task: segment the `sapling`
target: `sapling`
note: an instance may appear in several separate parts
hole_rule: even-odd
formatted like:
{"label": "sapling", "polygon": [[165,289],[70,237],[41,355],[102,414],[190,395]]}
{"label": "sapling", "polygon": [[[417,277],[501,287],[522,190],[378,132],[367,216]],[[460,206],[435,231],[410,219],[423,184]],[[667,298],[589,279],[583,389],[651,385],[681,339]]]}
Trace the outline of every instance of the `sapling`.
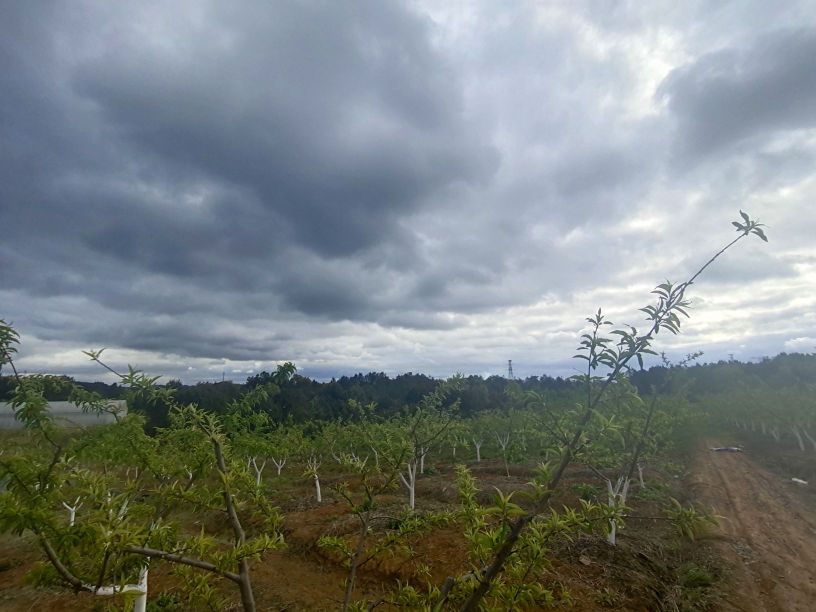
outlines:
{"label": "sapling", "polygon": [[813,448],[814,451],[816,451],[816,439],[814,439],[806,428],[802,427],[801,430],[802,432],[811,444]]}
{"label": "sapling", "polygon": [[400,479],[409,492],[409,500],[408,505],[411,510],[415,510],[415,497],[417,470],[417,460],[415,456],[411,456],[408,460],[405,467],[406,472],[404,475],[401,471],[399,474]]}
{"label": "sapling", "polygon": [[290,422],[279,424],[273,431],[265,435],[269,449],[267,453],[276,468],[277,476],[280,476],[284,467],[291,456],[307,446],[307,441],[304,434],[303,426]]}
{"label": "sapling", "polygon": [[[644,354],[656,354],[650,347],[656,336],[663,328],[673,334],[679,333],[681,322],[679,315],[688,316],[686,310],[690,304],[686,297],[686,291],[715,260],[739,241],[750,235],[755,235],[767,242],[761,223],[751,220],[746,213],[739,211],[743,221],[733,221],[739,235],[716,253],[686,281],[677,285],[668,282],[660,284],[653,292],[657,297],[656,303],[640,309],[646,314],[650,329],[643,335],[629,325],[626,329],[615,329],[612,333],[620,338],[616,344],[601,334],[602,327],[610,324],[599,309],[596,315],[588,319],[592,330],[582,336],[577,357],[587,361],[587,372],[579,377],[585,388],[586,399],[569,443],[562,448],[561,459],[547,487],[547,491],[553,491],[559,484],[567,468],[573,460],[576,451],[583,443],[586,429],[608,389],[633,359],[642,365]],[[501,543],[496,547],[493,559],[480,575],[478,585],[464,604],[462,611],[476,612],[496,577],[502,572],[506,562],[516,551],[516,546],[525,528],[530,524],[552,494],[548,494],[538,502],[536,510],[521,515],[513,521]],[[608,368],[608,374],[604,377],[595,377],[595,371],[600,367]]]}
{"label": "sapling", "polygon": [[69,526],[74,526],[77,512],[80,507],[82,506],[81,497],[77,496],[72,506],[63,501],[62,504],[69,512]]}
{"label": "sapling", "polygon": [[607,541],[610,545],[615,546],[618,528],[622,526],[622,518],[626,508],[626,504],[630,483],[630,479],[625,475],[619,476],[615,483],[592,466],[591,469],[605,482],[607,490],[607,506],[610,511],[610,517],[608,522],[607,537]]}
{"label": "sapling", "polygon": [[503,434],[496,433],[495,435],[498,443],[501,449],[506,475],[508,478],[510,477],[508,460],[507,453],[507,449],[510,442],[510,432],[506,432]]}
{"label": "sapling", "polygon": [[[608,514],[606,508],[583,501],[579,509],[565,509],[561,512],[555,510],[537,517],[520,537],[519,551],[508,562],[508,570],[502,580],[495,583],[489,592],[487,601],[481,602],[484,610],[542,609],[551,607],[558,603],[558,594],[546,586],[547,555],[552,544],[559,539],[569,541],[582,531],[588,531],[599,521],[605,519]],[[438,590],[431,589],[422,603],[426,609],[443,610],[450,603],[468,597],[479,584],[484,568],[511,527],[513,520],[524,514],[524,510],[514,501],[514,493],[505,494],[498,490],[491,505],[482,507],[477,498],[479,491],[474,477],[464,465],[456,466],[456,485],[460,506],[458,517],[464,528],[464,533],[469,549],[470,564],[474,569],[457,578],[449,577]],[[536,470],[527,495],[533,500],[545,493],[546,483],[549,479],[546,466],[540,466]],[[414,604],[415,608],[422,609],[423,605]]]}
{"label": "sapling", "polygon": [[424,476],[425,468],[425,458],[428,453],[430,449],[429,447],[424,445],[420,445],[419,450],[419,473]]}
{"label": "sapling", "polygon": [[801,434],[800,435],[799,429],[796,425],[792,425],[791,430],[795,437],[797,441],[798,445],[800,451],[805,452],[805,446],[804,441]]}
{"label": "sapling", "polygon": [[[701,357],[703,352],[694,352],[687,355],[676,365],[672,364],[663,352],[661,356],[663,365],[668,373],[659,388],[653,389],[649,407],[641,429],[634,443],[632,452],[628,467],[623,474],[627,480],[631,480],[636,469],[638,473],[639,484],[642,489],[646,487],[643,476],[643,468],[640,462],[648,440],[651,435],[660,395],[667,391],[673,380],[674,368],[686,368],[691,363]],[[657,442],[655,441],[655,451]]]}
{"label": "sapling", "polygon": [[[11,402],[16,415],[31,434],[32,445],[0,458],[0,477],[14,483],[0,498],[0,528],[18,533],[31,531],[60,580],[77,591],[101,594],[141,593],[146,590],[147,559],[155,558],[232,581],[239,587],[244,611],[255,611],[248,562],[283,542],[278,530],[279,515],[247,480],[232,456],[229,440],[218,417],[189,406],[171,405],[171,427],[157,433],[162,442],[145,436],[142,419],[136,414],[120,417],[114,424],[101,426],[91,433],[80,429],[67,438],[56,430],[42,392],[46,385],[42,376],[16,376],[17,387]],[[217,541],[203,533],[198,536],[180,538],[178,528],[165,520],[180,503],[191,503],[197,508],[224,512],[233,535],[232,545]],[[81,524],[67,525],[55,515],[67,482],[75,495],[79,491],[85,510]],[[217,476],[215,489],[205,484],[193,488],[193,478],[184,487],[171,475],[184,472],[187,458],[196,460],[196,471],[211,466]],[[155,481],[127,479],[121,492],[113,488],[122,484],[116,480],[117,469],[99,472],[97,466],[107,464],[114,469],[135,457]],[[156,379],[131,369],[119,379],[127,386],[149,395]],[[0,322],[0,359],[10,364],[16,333]],[[89,410],[104,409],[105,400],[83,390],[73,390]],[[247,536],[238,509],[246,513],[261,535]],[[76,457],[101,451],[103,455],[88,455],[90,469],[78,469]],[[139,584],[122,587],[120,581],[139,574]],[[206,445],[210,450],[209,461],[198,462]],[[143,610],[146,597],[135,602]],[[99,352],[92,353],[94,359],[99,361]]]}
{"label": "sapling", "polygon": [[450,395],[461,388],[461,377],[455,376],[441,384],[433,391],[425,395],[405,423],[396,423],[403,445],[410,450],[405,460],[404,471],[400,470],[400,479],[409,492],[409,506],[413,511],[416,501],[416,483],[418,471],[421,471],[423,457],[434,443],[444,435],[454,420],[459,401],[455,400],[451,405],[445,406]]}
{"label": "sapling", "polygon": [[322,498],[321,489],[318,470],[321,464],[318,460],[316,456],[312,455],[307,461],[306,468],[304,475],[313,478],[315,486],[316,496],[316,501],[321,504]]}
{"label": "sapling", "polygon": [[262,473],[267,463],[265,459],[260,466],[258,466],[256,457],[252,457],[251,462],[255,475],[255,482],[256,486],[260,487],[262,477]]}
{"label": "sapling", "polygon": [[[403,417],[375,423],[372,409],[364,413],[359,423],[354,424],[352,430],[364,446],[370,449],[379,460],[372,462],[353,453],[344,453],[341,457],[344,466],[356,476],[358,481],[354,488],[343,482],[333,487],[341,498],[347,502],[353,515],[358,519],[359,527],[353,541],[349,542],[343,537],[323,536],[317,544],[322,548],[339,553],[348,569],[342,610],[352,609],[352,600],[358,570],[387,552],[394,554],[398,548],[405,551],[407,539],[414,534],[444,519],[433,515],[421,515],[411,510],[400,516],[379,513],[380,498],[395,487],[398,476],[405,483],[415,483],[418,467],[413,438],[408,433],[419,429],[417,422]],[[381,521],[388,521],[390,528],[379,534],[372,530]],[[357,602],[353,609],[363,609],[363,602]],[[408,478],[401,472],[408,463]]]}
{"label": "sapling", "polygon": [[480,439],[475,438],[477,437],[473,437],[472,440],[475,448],[476,454],[476,460],[477,462],[481,462],[481,447],[483,443],[484,442]]}
{"label": "sapling", "polygon": [[283,457],[279,460],[274,457],[271,457],[271,460],[275,466],[277,471],[277,476],[280,476],[283,468],[287,462],[287,458]]}

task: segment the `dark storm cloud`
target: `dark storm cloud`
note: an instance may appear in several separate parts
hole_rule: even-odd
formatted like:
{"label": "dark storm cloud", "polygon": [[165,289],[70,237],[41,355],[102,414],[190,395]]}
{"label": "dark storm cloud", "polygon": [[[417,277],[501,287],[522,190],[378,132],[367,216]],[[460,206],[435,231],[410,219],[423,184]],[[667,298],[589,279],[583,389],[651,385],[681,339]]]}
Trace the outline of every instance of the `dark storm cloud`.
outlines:
{"label": "dark storm cloud", "polygon": [[727,151],[753,137],[762,137],[774,132],[806,128],[816,126],[816,71],[813,66],[816,55],[816,29],[800,29],[761,35],[747,48],[728,48],[699,57],[690,65],[674,70],[662,84],[658,94],[667,98],[670,110],[677,119],[678,151],[688,163],[699,163],[701,157]]}
{"label": "dark storm cloud", "polygon": [[396,217],[421,205],[423,196],[453,181],[469,181],[490,171],[494,155],[461,118],[461,95],[456,88],[455,79],[427,42],[428,31],[422,20],[393,5],[373,2],[360,11],[332,3],[278,5],[274,12],[257,5],[250,11],[215,10],[208,23],[195,29],[181,23],[172,45],[153,44],[134,34],[112,42],[109,54],[80,63],[73,78],[77,93],[95,102],[108,126],[126,143],[162,160],[252,190],[261,205],[292,229],[299,242],[326,256],[348,255],[386,238]]}
{"label": "dark storm cloud", "polygon": [[[330,3],[271,5],[249,2],[238,11],[205,2],[191,16],[156,3],[126,13],[106,4],[9,6],[4,8],[2,134],[2,214],[12,242],[3,247],[2,284],[42,295],[92,295],[103,304],[140,312],[181,310],[189,299],[191,308],[225,308],[197,295],[215,289],[242,290],[241,304],[229,308],[237,315],[248,302],[263,302],[268,314],[277,308],[332,318],[369,318],[378,300],[371,287],[389,274],[388,269],[364,269],[356,258],[384,244],[397,245],[388,254],[388,267],[404,267],[413,253],[399,220],[426,205],[427,196],[447,186],[483,182],[494,169],[498,155],[488,140],[465,117],[457,77],[431,44],[429,21],[397,5],[371,2],[356,8]],[[136,296],[129,285],[159,274],[177,278],[186,300],[173,300],[147,286]],[[291,257],[296,244],[313,264]]]}

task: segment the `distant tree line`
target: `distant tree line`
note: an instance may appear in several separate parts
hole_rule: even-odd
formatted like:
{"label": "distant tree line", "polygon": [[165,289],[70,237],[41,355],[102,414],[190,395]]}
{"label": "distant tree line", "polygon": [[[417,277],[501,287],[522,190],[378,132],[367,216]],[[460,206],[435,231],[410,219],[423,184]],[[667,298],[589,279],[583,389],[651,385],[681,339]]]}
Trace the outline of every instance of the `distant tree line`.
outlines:
{"label": "distant tree line", "polygon": [[648,370],[635,371],[630,374],[630,380],[638,389],[640,393],[644,394],[654,387],[659,387],[672,369],[672,385],[682,387],[690,400],[698,400],[712,394],[743,392],[753,390],[789,390],[805,388],[816,383],[816,354],[788,353],[781,353],[773,358],[765,357],[756,362],[742,362],[734,360],[722,360],[715,363],[699,364],[683,368],[652,367]]}
{"label": "distant tree line", "polygon": [[[227,406],[248,390],[273,382],[280,390],[257,407],[276,421],[330,420],[354,417],[352,406],[375,404],[377,413],[385,417],[400,414],[406,407],[417,405],[423,396],[435,390],[441,381],[423,374],[405,373],[392,378],[381,372],[361,373],[321,382],[298,374],[290,363],[270,373],[265,371],[249,377],[242,384],[229,381],[208,382],[186,385],[177,380],[169,380],[164,386],[174,388],[176,401],[181,404],[196,404],[207,412],[223,413]],[[816,378],[816,355],[783,354],[754,363],[724,361],[681,368],[653,367],[647,370],[632,371],[628,377],[643,395],[663,385],[671,368],[671,386],[681,386],[691,401],[715,393],[741,392],[752,389],[790,389],[812,385]],[[507,410],[519,395],[511,391],[534,391],[554,400],[562,400],[580,389],[580,383],[568,379],[544,375],[512,380],[499,376],[484,377],[473,375],[464,378],[459,395],[460,415],[467,417],[486,410]],[[127,398],[131,409],[144,413],[151,428],[167,426],[167,406],[127,393],[121,385],[98,382],[79,382],[80,386],[109,398]],[[9,398],[13,386],[11,377],[0,377],[0,401]],[[49,401],[66,400],[59,388],[46,393]]]}

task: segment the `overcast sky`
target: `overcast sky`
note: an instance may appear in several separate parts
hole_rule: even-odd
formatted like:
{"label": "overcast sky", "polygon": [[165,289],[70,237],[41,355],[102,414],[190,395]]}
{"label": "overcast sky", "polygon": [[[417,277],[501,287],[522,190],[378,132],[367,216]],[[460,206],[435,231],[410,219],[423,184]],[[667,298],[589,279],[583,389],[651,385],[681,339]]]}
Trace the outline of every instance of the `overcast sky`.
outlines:
{"label": "overcast sky", "polygon": [[732,237],[740,208],[767,224],[770,243],[745,239],[693,287],[694,309],[679,338],[658,338],[657,347],[675,356],[701,349],[709,360],[816,351],[816,8],[812,2],[662,2],[457,2],[204,2],[4,1],[0,2],[0,317],[15,324],[22,337],[20,368],[105,380],[80,350],[106,347],[109,362],[192,381],[226,377],[237,381],[289,359],[306,375],[321,378],[360,371],[503,374],[511,358],[517,375],[572,373],[578,364],[570,360],[586,317],[601,305],[613,321],[640,325],[650,289],[665,279],[682,281]]}

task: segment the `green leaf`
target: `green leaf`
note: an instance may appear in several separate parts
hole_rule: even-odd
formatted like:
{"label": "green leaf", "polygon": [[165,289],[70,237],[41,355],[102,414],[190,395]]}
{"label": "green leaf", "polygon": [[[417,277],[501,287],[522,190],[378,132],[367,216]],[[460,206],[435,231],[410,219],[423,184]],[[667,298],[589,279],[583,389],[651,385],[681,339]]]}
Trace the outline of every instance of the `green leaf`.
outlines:
{"label": "green leaf", "polygon": [[768,242],[768,240],[764,232],[761,228],[757,227],[756,227],[751,231],[761,239],[766,242]]}

